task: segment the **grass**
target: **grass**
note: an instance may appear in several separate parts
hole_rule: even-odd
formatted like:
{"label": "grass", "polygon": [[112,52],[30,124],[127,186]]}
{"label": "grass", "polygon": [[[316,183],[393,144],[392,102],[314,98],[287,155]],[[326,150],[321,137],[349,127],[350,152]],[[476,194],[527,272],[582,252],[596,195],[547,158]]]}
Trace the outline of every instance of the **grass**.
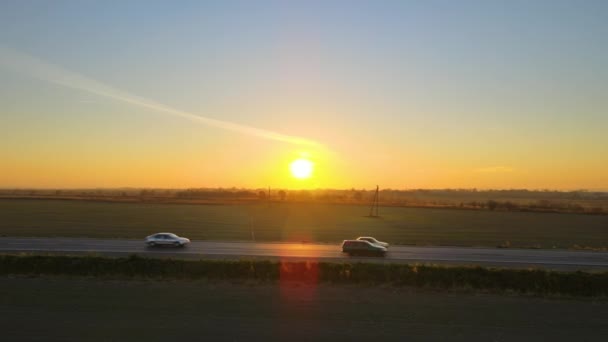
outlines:
{"label": "grass", "polygon": [[11,236],[120,238],[141,238],[157,231],[169,231],[194,239],[227,240],[286,241],[302,241],[335,243],[347,238],[352,238],[362,235],[371,235],[394,244],[423,245],[476,246],[496,247],[509,241],[509,247],[540,248],[571,248],[576,245],[580,248],[601,249],[608,246],[608,215],[551,214],[547,213],[511,212],[391,207],[380,208],[381,219],[367,218],[368,208],[360,206],[305,203],[287,203],[232,205],[208,205],[113,203],[74,201],[26,200],[0,200],[0,235]]}
{"label": "grass", "polygon": [[179,340],[234,341],[323,341],[327,340],[346,341],[367,340],[400,341],[406,340],[449,341],[601,341],[608,335],[608,304],[600,301],[553,299],[507,296],[477,295],[375,287],[323,285],[311,286],[288,286],[281,284],[259,284],[255,285],[200,281],[125,281],[56,277],[12,278],[0,277],[0,328],[5,341],[156,341]]}
{"label": "grass", "polygon": [[268,261],[202,260],[195,261],[147,258],[132,256],[128,258],[115,258],[84,256],[31,256],[1,255],[0,260],[0,275],[61,275],[130,278],[240,280],[244,281],[281,282],[291,282],[296,281],[310,284],[325,283],[403,286],[443,290],[462,289],[503,293],[516,293],[546,296],[561,295],[583,297],[608,297],[608,272],[589,273],[585,272],[560,272],[535,269],[527,270],[505,269],[474,267],[450,267],[402,264],[307,262]]}

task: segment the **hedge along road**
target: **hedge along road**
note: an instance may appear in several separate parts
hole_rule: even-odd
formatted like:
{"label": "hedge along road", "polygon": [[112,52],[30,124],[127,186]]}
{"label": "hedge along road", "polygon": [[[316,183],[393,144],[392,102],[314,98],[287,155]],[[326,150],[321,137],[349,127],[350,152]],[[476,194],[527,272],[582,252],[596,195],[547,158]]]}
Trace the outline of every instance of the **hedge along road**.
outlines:
{"label": "hedge along road", "polygon": [[481,248],[391,246],[385,258],[373,257],[350,257],[342,253],[339,245],[298,243],[261,243],[239,242],[194,241],[185,248],[150,248],[145,246],[143,240],[68,238],[2,238],[0,240],[0,252],[47,252],[56,254],[95,253],[106,255],[115,255],[136,254],[150,256],[168,256],[182,258],[236,258],[251,257],[272,259],[277,258],[289,258],[311,260],[327,260],[377,262],[407,262],[487,265],[505,267],[526,267],[530,266],[569,270],[608,270],[608,252],[552,250],[501,249]]}

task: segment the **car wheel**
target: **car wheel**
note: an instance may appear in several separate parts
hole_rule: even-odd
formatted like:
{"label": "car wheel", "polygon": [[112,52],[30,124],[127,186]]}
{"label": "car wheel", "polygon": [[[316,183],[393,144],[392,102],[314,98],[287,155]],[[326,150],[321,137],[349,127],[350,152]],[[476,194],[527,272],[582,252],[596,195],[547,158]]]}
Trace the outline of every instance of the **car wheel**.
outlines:
{"label": "car wheel", "polygon": [[175,242],[174,245],[174,247],[181,247],[181,244],[179,242]]}
{"label": "car wheel", "polygon": [[149,242],[148,245],[148,247],[155,247],[156,246],[155,242]]}

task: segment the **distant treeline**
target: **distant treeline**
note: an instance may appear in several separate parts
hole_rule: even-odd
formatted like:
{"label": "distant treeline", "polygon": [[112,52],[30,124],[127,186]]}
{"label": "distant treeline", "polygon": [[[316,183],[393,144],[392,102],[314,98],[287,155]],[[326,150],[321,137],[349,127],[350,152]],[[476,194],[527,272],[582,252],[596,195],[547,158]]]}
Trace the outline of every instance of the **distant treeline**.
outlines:
{"label": "distant treeline", "polygon": [[[608,214],[608,192],[535,190],[518,189],[506,190],[448,189],[411,189],[405,190],[381,189],[379,198],[380,204],[388,206],[438,207],[482,210],[559,212],[601,214]],[[0,189],[0,197],[11,198],[20,197],[43,198],[82,199],[133,202],[134,201],[171,202],[187,202],[232,203],[240,202],[277,201],[368,204],[374,196],[374,190],[364,189],[330,189],[296,190],[265,188],[254,189],[232,188],[151,189],[123,188],[125,189]]]}

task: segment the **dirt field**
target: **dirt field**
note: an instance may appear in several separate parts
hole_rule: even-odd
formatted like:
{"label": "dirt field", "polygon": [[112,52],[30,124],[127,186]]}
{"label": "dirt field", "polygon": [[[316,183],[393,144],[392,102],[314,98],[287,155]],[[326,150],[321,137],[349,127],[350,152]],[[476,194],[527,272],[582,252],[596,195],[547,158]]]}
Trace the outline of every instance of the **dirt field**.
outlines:
{"label": "dirt field", "polygon": [[300,286],[296,284],[258,285],[199,282],[110,281],[106,280],[54,278],[0,278],[0,328],[7,341],[59,340],[63,341],[166,340],[180,339],[225,341],[280,340],[317,340],[348,341],[368,339],[387,341],[422,340],[478,341],[511,341],[520,340],[569,341],[602,340],[608,336],[608,326],[604,323],[608,314],[608,302],[597,302],[484,295],[437,293],[386,288],[366,288],[351,286]]}
{"label": "dirt field", "polygon": [[222,240],[289,241],[336,242],[362,235],[372,235],[394,244],[419,245],[483,246],[495,247],[508,242],[511,247],[570,248],[576,245],[585,247],[604,248],[608,246],[608,215],[596,215],[510,212],[390,207],[380,208],[381,218],[367,218],[368,208],[359,206],[345,205],[286,203],[235,205],[195,205],[115,203],[44,200],[0,200],[0,236],[47,236],[125,238],[140,238],[158,231],[169,231],[195,239]]}

